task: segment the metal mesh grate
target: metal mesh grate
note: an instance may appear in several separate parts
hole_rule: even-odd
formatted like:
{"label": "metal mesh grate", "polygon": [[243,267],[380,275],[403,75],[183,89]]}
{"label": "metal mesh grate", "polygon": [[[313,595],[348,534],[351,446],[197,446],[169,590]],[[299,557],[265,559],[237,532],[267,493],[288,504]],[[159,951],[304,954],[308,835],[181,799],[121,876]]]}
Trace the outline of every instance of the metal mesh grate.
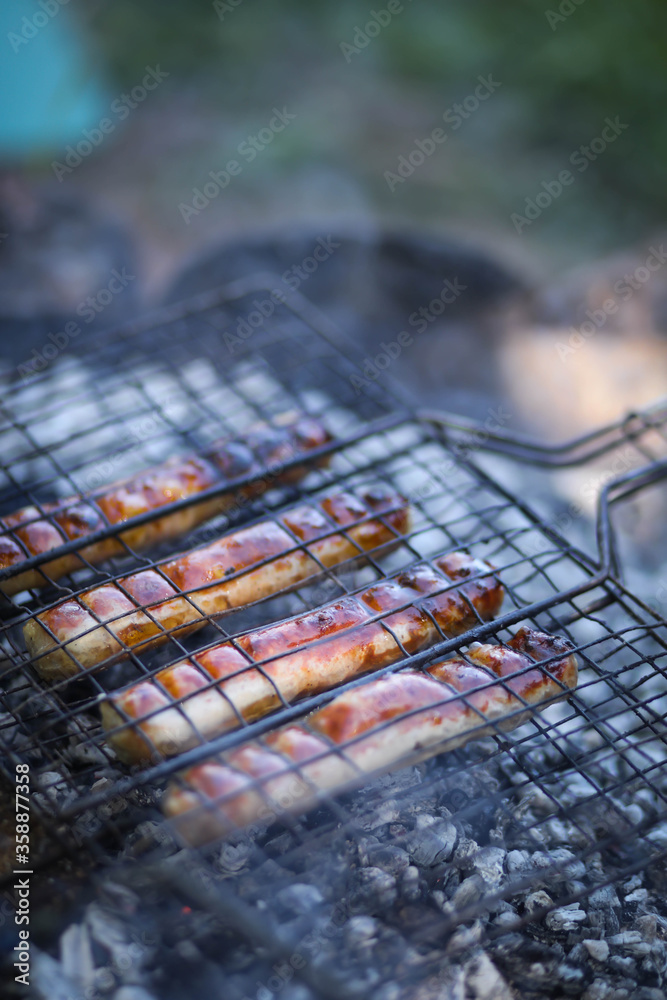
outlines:
{"label": "metal mesh grate", "polygon": [[[450,887],[436,862],[431,869],[434,897],[422,908],[409,894],[384,903],[412,912],[395,918],[405,941],[421,955],[419,970],[391,969],[393,978],[428,977],[443,959],[428,955],[428,944],[473,931],[480,913],[507,915],[484,929],[491,940],[545,912],[602,891],[600,886],[651,865],[667,851],[666,731],[667,625],[662,617],[627,591],[617,577],[609,505],[663,478],[667,470],[667,410],[660,406],[559,449],[540,449],[501,432],[484,435],[483,446],[537,465],[574,465],[629,445],[643,466],[604,488],[599,513],[600,563],[574,548],[519,499],[492,479],[474,459],[480,437],[464,420],[410,412],[388,382],[355,390],[355,355],[297,295],[231,354],[220,337],[253,309],[253,298],[273,285],[261,280],[198,299],[108,338],[92,338],[76,358],[62,358],[51,372],[5,391],[0,432],[3,512],[92,489],[102,483],[297,408],[325,421],[335,440],[316,454],[330,459],[326,467],[313,466],[298,487],[284,486],[272,475],[252,502],[147,555],[129,548],[99,568],[89,564],[38,592],[26,592],[4,610],[0,735],[8,778],[17,760],[29,763],[35,777],[32,804],[39,825],[34,864],[87,850],[94,861],[117,865],[127,856],[170,857],[177,848],[158,810],[159,797],[174,772],[244,743],[329,702],[342,688],[283,704],[268,716],[208,741],[200,737],[185,754],[131,769],[120,766],[100,727],[99,706],[121,687],[150,676],[202,648],[226,641],[235,644],[252,629],[357,593],[388,576],[459,550],[491,562],[507,596],[496,622],[479,622],[463,636],[448,638],[436,621],[437,643],[381,669],[380,675],[408,667],[420,669],[476,640],[506,644],[520,624],[567,636],[576,648],[582,670],[575,696],[541,711],[512,733],[501,731],[427,762],[416,753],[396,776],[358,779],[365,791],[321,796],[318,810],[300,817],[271,799],[263,782],[256,783],[278,822],[241,831],[216,855],[189,852],[190,874],[166,864],[151,876],[168,880],[194,904],[232,918],[274,955],[290,955],[301,941],[280,937],[280,913],[256,909],[259,900],[276,897],[294,878],[314,882],[329,900],[347,899],[348,917],[358,904],[345,886],[360,857],[372,858],[397,845],[413,860],[450,825],[457,831],[451,851],[466,852],[473,885]],[[237,527],[279,517],[288,503],[314,503],[333,489],[399,491],[414,510],[410,531],[399,538],[386,515],[374,516],[396,537],[393,545],[326,568],[297,587],[212,620],[190,637],[171,632],[158,649],[134,650],[99,672],[91,670],[46,686],[29,662],[22,635],[25,623],[61,600],[141,570],[160,570],[161,559]],[[338,927],[329,935],[332,954],[307,966],[323,993],[351,992],[335,970]],[[517,900],[526,887],[548,883],[552,890],[540,909],[503,909],[500,900]],[[370,680],[364,676],[342,685],[344,691]],[[119,534],[110,524],[99,537]],[[542,855],[537,875],[531,858]]]}

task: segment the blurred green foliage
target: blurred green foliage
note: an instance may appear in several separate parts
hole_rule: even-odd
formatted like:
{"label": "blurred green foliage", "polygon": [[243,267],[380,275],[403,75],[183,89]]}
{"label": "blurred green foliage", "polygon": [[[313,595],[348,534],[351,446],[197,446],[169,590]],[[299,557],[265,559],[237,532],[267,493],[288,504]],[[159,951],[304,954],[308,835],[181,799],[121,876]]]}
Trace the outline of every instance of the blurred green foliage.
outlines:
{"label": "blurred green foliage", "polygon": [[356,86],[360,76],[436,97],[443,108],[466,94],[478,74],[492,73],[504,84],[497,114],[484,121],[484,134],[476,138],[477,146],[507,176],[497,181],[496,197],[504,201],[503,211],[518,210],[517,197],[531,194],[531,184],[550,177],[547,170],[567,167],[571,152],[600,134],[605,118],[618,116],[630,125],[622,140],[610,146],[587,175],[577,195],[584,207],[592,198],[604,213],[614,213],[615,228],[660,225],[667,211],[667,191],[662,170],[667,158],[667,116],[664,109],[667,86],[667,4],[662,0],[472,0],[404,0],[405,9],[349,67],[341,55],[340,42],[352,40],[355,26],[365,24],[372,11],[386,7],[386,0],[362,5],[346,0],[333,4],[314,4],[305,0],[242,0],[218,16],[210,0],[103,0],[90,8],[79,0],[80,8],[119,87],[135,83],[146,64],[160,62],[180,84],[201,86],[202,99],[253,103],[281,92],[275,82],[291,79],[293,94],[308,87],[310,74],[328,72],[341,88]]}

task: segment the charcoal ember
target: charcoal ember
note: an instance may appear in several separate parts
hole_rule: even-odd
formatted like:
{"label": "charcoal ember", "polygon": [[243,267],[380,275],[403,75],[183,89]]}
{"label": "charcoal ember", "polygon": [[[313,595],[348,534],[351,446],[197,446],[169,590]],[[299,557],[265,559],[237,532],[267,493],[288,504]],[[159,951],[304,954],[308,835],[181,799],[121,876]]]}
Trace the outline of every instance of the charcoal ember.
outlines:
{"label": "charcoal ember", "polygon": [[609,957],[610,951],[609,944],[603,939],[598,940],[587,938],[582,941],[581,947],[585,949],[591,959],[602,964],[606,963]]}
{"label": "charcoal ember", "polygon": [[144,808],[153,806],[158,807],[163,796],[163,790],[157,786],[144,785],[131,789],[127,794],[128,803],[139,808]]}
{"label": "charcoal ember", "polygon": [[578,860],[574,852],[564,847],[559,847],[549,851],[548,855],[550,864],[554,866],[556,870],[549,873],[548,878],[554,881],[559,881],[565,879],[580,879],[586,874],[586,867],[583,861]]}
{"label": "charcoal ember", "polygon": [[345,985],[345,991],[346,995],[354,997],[363,998],[381,982],[381,975],[378,969],[371,966],[367,966],[361,971],[357,970],[357,974],[346,978]]}
{"label": "charcoal ember", "polygon": [[609,969],[626,978],[630,978],[636,981],[637,973],[637,965],[635,961],[632,957],[615,954],[610,956],[607,964]]}
{"label": "charcoal ember", "polygon": [[104,901],[118,913],[126,916],[130,916],[136,913],[141,901],[139,896],[128,887],[117,882],[109,880],[102,882],[99,888],[99,894],[103,901]]}
{"label": "charcoal ember", "polygon": [[543,910],[552,907],[554,902],[551,896],[545,890],[538,890],[527,895],[524,902],[525,911],[528,916],[537,915]]}
{"label": "charcoal ember", "polygon": [[59,944],[60,962],[64,973],[84,994],[92,985],[94,977],[95,967],[92,945],[86,925],[73,923],[61,935]]}
{"label": "charcoal ember", "polygon": [[462,881],[452,897],[449,905],[455,910],[459,910],[471,905],[479,900],[484,895],[485,889],[484,881],[477,875],[470,875]]}
{"label": "charcoal ember", "polygon": [[420,897],[421,893],[420,877],[418,868],[413,865],[409,865],[402,873],[399,880],[400,895],[405,900],[409,902],[414,902]]}
{"label": "charcoal ember", "polygon": [[512,1000],[512,994],[508,984],[487,953],[482,951],[472,958],[465,968],[465,985],[469,995],[476,1000]]}
{"label": "charcoal ember", "polygon": [[365,865],[379,868],[397,879],[410,865],[410,857],[407,851],[397,846],[378,842],[368,843],[365,852]]}
{"label": "charcoal ember", "polygon": [[636,827],[643,823],[645,819],[644,811],[639,803],[635,801],[629,802],[624,802],[614,797],[609,797],[609,801],[629,826]]}
{"label": "charcoal ember", "polygon": [[151,820],[143,820],[127,835],[126,846],[128,853],[144,850],[150,846],[159,845],[169,854],[175,854],[177,850],[177,843],[172,833],[167,825],[159,821]]}
{"label": "charcoal ember", "polygon": [[585,848],[590,842],[590,838],[574,823],[569,820],[558,817],[553,817],[545,823],[544,828],[551,845],[565,845],[574,846],[578,848]]}
{"label": "charcoal ember", "polygon": [[105,793],[109,796],[105,802],[98,807],[98,814],[104,819],[108,819],[121,813],[127,809],[129,804],[127,799],[124,796],[112,794],[116,784],[114,778],[102,777],[95,781],[91,787],[92,793]]}
{"label": "charcoal ember", "polygon": [[408,840],[406,846],[411,861],[419,868],[432,868],[447,861],[451,858],[457,838],[457,830],[453,823],[445,819],[421,826],[413,831]]}
{"label": "charcoal ember", "polygon": [[625,907],[634,905],[636,910],[637,905],[645,903],[650,899],[650,892],[645,888],[639,888],[625,894],[623,902]]}
{"label": "charcoal ember", "polygon": [[378,935],[380,930],[380,922],[371,916],[353,916],[347,921],[344,930],[345,943],[353,950],[370,950],[377,942]]}
{"label": "charcoal ember", "polygon": [[490,846],[481,849],[478,853],[471,858],[470,864],[473,872],[478,875],[489,889],[495,889],[499,887],[504,875],[504,865],[507,851],[500,847]]}
{"label": "charcoal ember", "polygon": [[59,772],[55,771],[43,771],[35,776],[35,784],[39,790],[32,793],[32,802],[47,815],[61,810],[76,800],[77,794],[76,790],[68,783],[68,779]]}
{"label": "charcoal ember", "polygon": [[493,924],[499,928],[506,931],[510,931],[516,928],[520,920],[519,916],[514,912],[508,911],[504,911],[497,914],[493,919]]}
{"label": "charcoal ember", "polygon": [[541,997],[550,992],[555,982],[555,970],[563,959],[563,948],[556,945],[550,945],[528,937],[521,933],[509,933],[491,942],[487,948],[491,953],[495,963],[501,970],[508,981],[519,987],[519,995],[532,992]]}
{"label": "charcoal ember", "polygon": [[117,990],[113,995],[112,1000],[155,1000],[154,996],[141,986],[130,985],[126,985]]}
{"label": "charcoal ember", "polygon": [[519,877],[527,873],[531,869],[530,859],[530,855],[528,851],[524,849],[513,849],[507,852],[506,864],[508,873],[516,877]]}
{"label": "charcoal ember", "polygon": [[368,810],[365,803],[362,804],[363,812],[357,821],[360,828],[366,831],[373,831],[398,821],[401,817],[401,812],[395,800],[388,799],[382,802],[374,809]]}
{"label": "charcoal ember", "polygon": [[[20,729],[18,721],[11,713],[2,711],[0,714],[0,731],[2,735],[3,746],[7,749],[14,747],[19,747],[22,735]],[[26,742],[26,737],[24,736],[22,741]]]}
{"label": "charcoal ember", "polygon": [[220,871],[226,875],[235,874],[248,866],[249,860],[253,849],[252,844],[246,842],[242,842],[237,844],[224,844],[221,849],[218,860],[218,866]]}
{"label": "charcoal ember", "polygon": [[665,930],[664,923],[659,924],[658,915],[654,913],[647,913],[636,917],[634,923],[636,927],[641,934],[644,940],[651,943],[656,941],[658,934],[658,929],[659,925],[662,932]]}
{"label": "charcoal ember", "polygon": [[554,971],[554,975],[562,992],[569,996],[581,996],[584,987],[590,982],[591,976],[590,972],[583,968],[570,962],[561,962],[556,967]]}
{"label": "charcoal ember", "polygon": [[577,897],[584,896],[587,892],[588,887],[585,882],[575,879],[565,879],[563,886],[566,895],[573,897]]}
{"label": "charcoal ember", "polygon": [[127,924],[96,903],[92,903],[87,907],[85,921],[90,935],[110,956],[112,969],[124,983],[140,983],[143,979],[142,968],[150,956],[150,950],[136,940],[130,940],[130,930]]}
{"label": "charcoal ember", "polygon": [[368,835],[360,837],[356,843],[356,847],[359,863],[362,867],[366,867],[370,865],[369,856],[370,851],[382,845],[381,839],[373,834]]}
{"label": "charcoal ember", "polygon": [[608,938],[609,945],[613,947],[638,956],[643,956],[651,953],[651,944],[644,939],[640,931],[626,930]]}
{"label": "charcoal ember", "polygon": [[558,804],[553,795],[549,795],[542,789],[536,785],[530,784],[521,792],[521,800],[517,810],[518,815],[523,816],[529,808],[535,816],[543,817],[555,814],[558,810]]}
{"label": "charcoal ember", "polygon": [[46,953],[32,946],[30,978],[32,996],[37,1000],[85,1000],[85,995],[72,981],[65,973],[60,963]]}
{"label": "charcoal ember", "polygon": [[434,884],[434,896],[436,891],[440,891],[443,899],[451,897],[463,880],[463,873],[457,868],[451,866],[445,868],[441,874],[439,870],[438,878]]}
{"label": "charcoal ember", "polygon": [[474,840],[468,837],[461,837],[458,841],[453,856],[453,863],[463,870],[469,870],[472,864],[472,860],[480,849],[479,844]]}
{"label": "charcoal ember", "polygon": [[179,957],[186,962],[201,962],[202,958],[202,953],[195,943],[189,939],[185,939],[175,944],[175,950]]}
{"label": "charcoal ember", "polygon": [[291,915],[301,916],[309,913],[319,908],[325,902],[322,894],[315,886],[304,883],[295,882],[282,889],[277,893],[276,900],[282,910]]}
{"label": "charcoal ember", "polygon": [[393,982],[386,982],[372,993],[370,1000],[402,1000],[403,991],[397,983]]}
{"label": "charcoal ember", "polygon": [[348,883],[348,902],[349,908],[352,913],[366,912],[373,915],[384,912],[393,906],[398,896],[396,881],[391,875],[377,867],[365,867],[353,873]]}
{"label": "charcoal ember", "polygon": [[[278,857],[292,851],[295,846],[295,840],[293,835],[290,831],[285,830],[264,842],[263,846],[266,853],[272,857]],[[242,842],[250,847],[254,847],[256,843],[256,837],[254,837],[251,831],[245,831],[242,836]],[[237,845],[241,842],[236,841]]]}
{"label": "charcoal ember", "polygon": [[64,749],[63,754],[64,758],[70,763],[84,767],[93,766],[104,766],[108,764],[112,753],[107,752],[98,746],[88,738],[82,739],[81,733],[77,733],[71,738],[68,746]]}
{"label": "charcoal ember", "polygon": [[450,937],[445,950],[447,955],[453,956],[458,954],[467,953],[481,942],[482,937],[484,933],[484,928],[480,920],[476,920],[468,927],[461,927],[454,933]]}
{"label": "charcoal ember", "polygon": [[608,979],[604,978],[595,978],[582,995],[582,1000],[630,1000],[630,992],[622,988],[618,989],[610,983]]}
{"label": "charcoal ember", "polygon": [[592,892],[588,898],[589,918],[591,926],[604,930],[606,936],[616,935],[620,930],[619,916],[621,909],[621,904],[615,889],[612,885],[601,887]]}
{"label": "charcoal ember", "polygon": [[546,915],[545,919],[545,923],[548,929],[558,933],[576,930],[580,924],[587,922],[588,918],[586,911],[582,910],[579,903],[573,903],[556,908]]}

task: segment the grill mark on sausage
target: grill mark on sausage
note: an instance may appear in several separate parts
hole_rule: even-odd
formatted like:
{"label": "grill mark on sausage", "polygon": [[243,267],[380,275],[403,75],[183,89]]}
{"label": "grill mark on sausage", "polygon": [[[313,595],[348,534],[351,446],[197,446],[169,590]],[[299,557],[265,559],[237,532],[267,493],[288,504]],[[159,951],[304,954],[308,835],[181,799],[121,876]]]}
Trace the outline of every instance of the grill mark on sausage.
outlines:
{"label": "grill mark on sausage", "polygon": [[186,842],[197,845],[222,837],[233,830],[276,814],[276,801],[288,802],[282,810],[305,810],[315,805],[323,792],[341,789],[363,776],[394,767],[417,751],[424,757],[463,745],[472,739],[517,727],[541,707],[570,695],[576,689],[578,665],[568,640],[523,628],[505,646],[473,645],[467,654],[433,664],[426,673],[406,670],[375,680],[342,695],[305,719],[304,724],[286,726],[265,737],[265,745],[253,743],[187,770],[168,786],[162,808]]}
{"label": "grill mark on sausage", "polygon": [[[216,442],[202,456],[188,455],[173,459],[121,482],[113,483],[84,499],[70,498],[42,504],[43,513],[32,505],[0,518],[0,568],[19,566],[28,557],[45,553],[71,540],[83,539],[92,532],[150,511],[157,511],[177,500],[196,495],[211,487],[244,475],[259,474],[269,465],[277,465],[326,444],[332,438],[316,419],[291,414],[282,416],[282,426],[256,428],[235,439]],[[172,514],[168,513],[146,524],[81,549],[81,554],[90,564],[98,564],[111,556],[124,553],[126,545],[137,551],[185,533],[201,522],[229,508],[239,498],[224,494]],[[0,589],[9,596],[27,588],[39,588],[47,583],[81,567],[83,563],[75,552],[57,558],[38,569],[28,570],[0,583]],[[279,482],[296,482],[305,475],[306,468],[298,467],[280,475]],[[249,498],[261,494],[265,486],[261,481],[244,487],[240,495]]]}
{"label": "grill mark on sausage", "polygon": [[[412,512],[403,497],[394,491],[386,491],[381,502],[376,494],[337,492],[313,504],[299,504],[274,521],[268,519],[226,535],[210,544],[159,564],[159,569],[146,570],[82,593],[77,599],[64,601],[27,622],[24,628],[25,641],[38,672],[47,679],[69,676],[127,653],[127,649],[145,649],[166,642],[171,634],[183,635],[204,626],[208,619],[284,590],[321,572],[320,565],[331,567],[371,549],[389,544],[409,531]],[[345,528],[346,534],[337,533],[336,528]]]}
{"label": "grill mark on sausage", "polygon": [[[444,590],[454,582],[444,570],[453,564],[448,556],[435,562],[436,568],[422,564],[370,587],[360,595],[347,597],[289,620],[248,633],[233,646],[225,642],[158,672],[155,677],[114,694],[101,702],[102,721],[110,742],[121,758],[130,761],[145,760],[155,753],[168,755],[182,751],[238,725],[241,718],[250,722],[286,702],[312,695],[402,659],[404,649],[411,654],[440,639],[439,626],[446,636],[459,635],[474,613],[469,604],[478,600],[483,621],[491,619],[499,610],[505,593],[490,565],[461,552],[456,563],[483,577],[463,586],[475,589],[465,595],[462,588]],[[198,687],[179,705],[164,711],[162,699],[156,699],[153,714],[139,713],[135,693],[141,687],[141,707],[145,710],[150,703],[150,690],[160,690],[185,666],[198,668],[206,678],[220,683],[203,692]],[[428,602],[430,616],[421,609]],[[257,666],[251,659],[264,661]]]}

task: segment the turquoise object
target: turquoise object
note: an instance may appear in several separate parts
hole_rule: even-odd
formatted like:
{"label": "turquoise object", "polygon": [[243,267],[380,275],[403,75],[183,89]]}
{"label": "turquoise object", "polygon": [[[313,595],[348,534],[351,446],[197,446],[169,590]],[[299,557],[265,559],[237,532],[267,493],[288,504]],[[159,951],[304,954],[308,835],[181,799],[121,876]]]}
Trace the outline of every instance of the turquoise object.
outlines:
{"label": "turquoise object", "polygon": [[36,159],[61,154],[67,144],[81,140],[83,128],[94,127],[108,111],[111,97],[99,67],[99,58],[88,43],[69,5],[58,0],[25,0],[20,4],[1,4],[0,9],[0,158],[6,162]]}

